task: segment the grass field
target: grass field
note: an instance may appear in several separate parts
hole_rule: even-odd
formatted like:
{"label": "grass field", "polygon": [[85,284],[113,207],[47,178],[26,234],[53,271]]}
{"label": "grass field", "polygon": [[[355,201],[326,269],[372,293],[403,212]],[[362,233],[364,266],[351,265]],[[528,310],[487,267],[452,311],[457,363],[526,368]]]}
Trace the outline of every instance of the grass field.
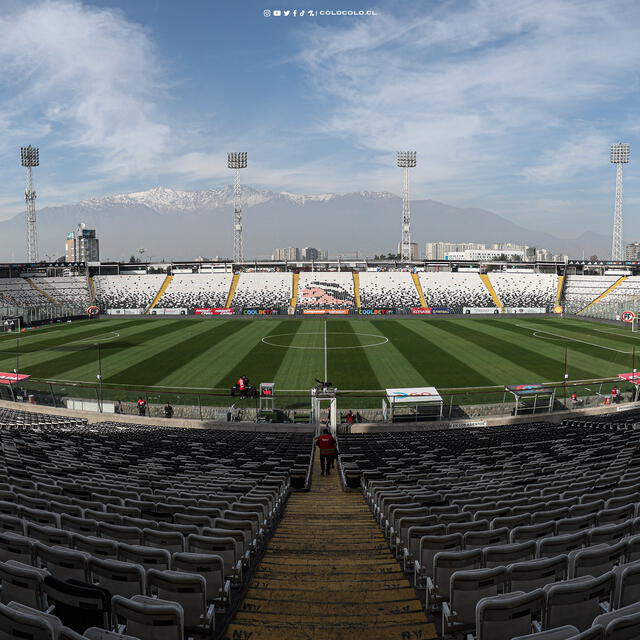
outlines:
{"label": "grass field", "polygon": [[581,320],[540,317],[486,319],[385,319],[381,320],[315,319],[107,319],[52,326],[21,334],[18,347],[15,334],[0,335],[0,371],[13,372],[19,350],[19,370],[36,378],[95,383],[98,370],[98,342],[105,385],[160,387],[164,389],[215,390],[227,392],[239,375],[246,374],[252,382],[275,381],[278,389],[310,390],[316,377],[330,379],[339,389],[362,390],[434,385],[440,389],[554,381],[563,380],[565,351],[568,355],[569,380],[583,380],[607,377],[632,370],[632,352],[640,343],[640,337],[624,328]]}

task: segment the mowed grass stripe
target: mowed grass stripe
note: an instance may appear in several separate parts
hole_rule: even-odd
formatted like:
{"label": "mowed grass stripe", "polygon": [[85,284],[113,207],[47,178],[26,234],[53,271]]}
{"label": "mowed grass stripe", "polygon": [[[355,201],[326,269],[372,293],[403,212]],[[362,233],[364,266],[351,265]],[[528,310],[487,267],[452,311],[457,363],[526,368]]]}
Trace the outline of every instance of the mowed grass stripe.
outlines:
{"label": "mowed grass stripe", "polygon": [[[52,335],[48,333],[44,335],[40,335],[28,332],[20,334],[20,354],[70,350],[74,347],[69,345],[73,342],[123,330],[129,327],[138,325],[140,321],[132,320],[130,321],[122,321],[106,326],[100,322],[95,322],[90,329],[84,323],[82,327],[75,327],[71,325],[65,327],[66,331]],[[0,354],[15,354],[16,338],[14,334],[12,340],[0,343]],[[80,343],[76,348],[82,348]]]}
{"label": "mowed grass stripe", "polygon": [[[87,341],[76,344],[73,340],[69,341],[69,350],[63,355],[58,355],[62,350],[62,346],[53,353],[54,357],[43,357],[43,353],[35,352],[24,358],[21,350],[20,356],[21,369],[36,378],[59,378],[61,374],[79,367],[92,364],[97,361],[97,349],[94,343],[89,340],[95,336],[87,336]],[[116,353],[121,354],[128,351],[132,346],[136,346],[138,336],[144,336],[144,340],[157,335],[162,335],[168,331],[177,331],[180,327],[180,321],[175,321],[172,329],[154,324],[144,325],[136,324],[128,328],[137,329],[145,327],[144,331],[137,331],[129,336],[122,334],[117,338],[100,343],[102,355],[105,358]],[[91,382],[94,378],[94,369],[92,369]],[[119,331],[126,330],[121,327]],[[52,352],[47,352],[50,356]]]}
{"label": "mowed grass stripe", "polygon": [[[572,353],[580,353],[587,356],[600,358],[604,361],[602,369],[594,371],[587,371],[572,367],[570,373],[571,379],[587,379],[605,377],[617,371],[620,366],[631,366],[632,354],[626,354],[603,347],[596,346],[596,343],[587,344],[576,341],[581,339],[578,334],[575,340],[568,338],[557,338],[547,341],[567,349],[570,359]],[[526,328],[504,320],[495,320],[501,323],[504,329],[521,336],[531,338],[535,330],[544,331],[542,327],[538,329]],[[538,338],[542,350],[545,339]]]}
{"label": "mowed grass stripe", "polygon": [[[277,381],[276,374],[280,366],[284,350],[264,343],[261,338],[250,351],[241,359],[236,362],[234,367],[218,380],[215,387],[231,388],[242,374],[248,376],[251,384],[256,385],[261,381]],[[253,321],[257,322],[269,322],[272,328],[264,337],[286,333],[291,335],[282,336],[278,338],[278,344],[287,345],[291,343],[302,325],[303,320],[283,320],[273,324],[269,321]]]}
{"label": "mowed grass stripe", "polygon": [[154,385],[168,376],[170,372],[189,363],[202,352],[214,344],[237,332],[241,331],[247,327],[245,323],[230,321],[208,323],[205,319],[198,328],[199,332],[191,332],[180,340],[174,342],[166,348],[157,351],[150,356],[139,361],[109,378],[108,382],[117,382],[121,384],[136,384]]}
{"label": "mowed grass stripe", "polygon": [[[533,335],[533,330],[529,336],[517,334],[505,328],[499,319],[482,322],[474,321],[474,327],[479,330],[493,332],[505,340],[514,344],[527,347],[533,350],[554,358],[558,364],[554,381],[562,381],[564,372],[565,344],[567,348],[568,362],[568,371],[570,378],[576,379],[580,378],[579,372],[590,372],[589,378],[601,377],[613,369],[617,371],[619,367],[612,364],[608,357],[611,352],[593,349],[585,354],[571,349],[572,341],[565,341],[558,339],[545,339],[543,333],[539,333],[540,337]],[[579,340],[581,334],[574,334]]]}
{"label": "mowed grass stripe", "polygon": [[[562,379],[564,373],[562,361],[547,354],[554,349],[549,349],[547,345],[540,345],[539,349],[523,347],[522,341],[518,343],[500,338],[496,332],[492,332],[488,321],[480,320],[467,322],[463,325],[458,322],[447,320],[437,322],[438,328],[454,336],[459,340],[464,340],[471,344],[470,348],[487,351],[488,355],[483,355],[483,360],[488,363],[493,359],[492,365],[494,384],[508,384],[529,382],[533,380],[515,379],[511,376],[518,375],[515,369],[521,369],[526,376],[527,372],[533,373],[536,378],[546,381],[557,381]],[[574,374],[583,378],[593,377],[591,371],[575,369]],[[478,330],[471,325],[483,326],[485,331]],[[500,358],[501,362],[497,362],[496,358]],[[485,333],[488,328],[490,333]]]}
{"label": "mowed grass stripe", "polygon": [[[279,389],[288,389],[301,390],[310,389],[316,385],[315,378],[321,379],[324,375],[324,355],[323,350],[318,348],[322,343],[323,321],[318,319],[307,319],[289,344],[299,348],[289,348],[273,347],[273,357],[280,357],[281,359],[274,379],[277,383]],[[300,406],[308,407],[309,402],[306,397]],[[281,337],[274,341],[280,344]]]}
{"label": "mowed grass stripe", "polygon": [[[380,382],[370,362],[364,353],[365,349],[361,347],[344,349],[336,348],[328,349],[327,357],[328,365],[328,378],[338,388],[361,389],[380,389]],[[345,320],[328,320],[327,325],[327,347],[353,347],[362,344],[355,331],[353,322]]]}
{"label": "mowed grass stripe", "polygon": [[[235,323],[243,326],[242,330],[231,333],[220,340],[215,341],[189,362],[173,370],[165,377],[157,383],[166,386],[184,386],[186,380],[190,386],[214,389],[212,385],[229,373],[235,371],[236,363],[246,355],[255,345],[274,326],[268,321],[243,320]],[[208,318],[206,322],[224,322],[221,320]]]}
{"label": "mowed grass stripe", "polygon": [[584,321],[559,320],[549,319],[545,322],[533,319],[527,319],[526,322],[520,322],[529,326],[534,326],[540,331],[546,331],[559,334],[568,333],[573,337],[587,341],[598,343],[624,351],[631,351],[634,347],[640,351],[640,338],[632,334],[625,335],[601,328],[594,327],[592,323],[588,323]]}
{"label": "mowed grass stripe", "polygon": [[[427,385],[427,380],[404,356],[391,340],[383,344],[363,348],[363,352],[375,372],[381,388],[398,387],[407,387],[407,381],[418,386]],[[386,337],[380,330],[381,322],[360,320],[352,322],[355,328],[360,329],[359,333],[364,333],[372,335],[379,335],[382,339]],[[373,338],[362,336],[360,342],[367,345]]]}
{"label": "mowed grass stripe", "polygon": [[413,367],[432,385],[447,387],[453,387],[469,385],[480,386],[489,386],[494,384],[492,380],[484,375],[479,371],[468,366],[465,361],[452,355],[450,348],[456,340],[452,336],[451,341],[435,335],[431,338],[414,330],[416,321],[409,320],[401,321],[384,320],[380,322],[380,330],[396,347]]}

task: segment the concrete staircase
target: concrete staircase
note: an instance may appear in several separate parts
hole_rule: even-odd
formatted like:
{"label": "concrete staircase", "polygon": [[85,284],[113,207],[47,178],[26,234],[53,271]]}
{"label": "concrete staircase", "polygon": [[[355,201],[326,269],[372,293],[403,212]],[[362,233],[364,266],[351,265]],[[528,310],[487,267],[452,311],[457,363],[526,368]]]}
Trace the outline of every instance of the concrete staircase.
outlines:
{"label": "concrete staircase", "polygon": [[229,292],[225,304],[225,308],[231,308],[233,299],[240,279],[240,274],[236,272],[233,276]]}
{"label": "concrete staircase", "polygon": [[421,284],[419,277],[417,273],[412,273],[412,278],[418,294],[420,302],[422,309],[427,307],[426,301]]}
{"label": "concrete staircase", "polygon": [[154,299],[147,309],[146,308],[145,314],[149,314],[152,309],[156,307],[159,302],[173,279],[173,275],[167,275]]}
{"label": "concrete staircase", "polygon": [[393,557],[381,532],[360,492],[343,492],[335,470],[328,476],[321,476],[316,455],[311,491],[292,494],[283,517],[250,584],[245,598],[223,636],[227,640],[345,640],[431,639],[438,637],[413,589]]}
{"label": "concrete staircase", "polygon": [[359,273],[357,272],[353,272],[354,292],[354,297],[357,310],[361,308],[360,292]]}
{"label": "concrete staircase", "polygon": [[292,295],[290,305],[293,309],[296,307],[298,292],[299,278],[299,273],[293,273],[292,291]]}
{"label": "concrete staircase", "polygon": [[577,313],[582,313],[594,305],[602,300],[627,279],[628,276],[621,276],[617,281],[591,302],[582,309]]}
{"label": "concrete staircase", "polygon": [[40,293],[43,296],[50,302],[57,305],[61,305],[61,303],[51,295],[43,289],[38,286],[31,278],[25,278],[26,282],[34,289]]}
{"label": "concrete staircase", "polygon": [[480,274],[480,277],[483,282],[493,301],[496,307],[502,309],[503,305],[498,296],[491,282],[488,274]]}

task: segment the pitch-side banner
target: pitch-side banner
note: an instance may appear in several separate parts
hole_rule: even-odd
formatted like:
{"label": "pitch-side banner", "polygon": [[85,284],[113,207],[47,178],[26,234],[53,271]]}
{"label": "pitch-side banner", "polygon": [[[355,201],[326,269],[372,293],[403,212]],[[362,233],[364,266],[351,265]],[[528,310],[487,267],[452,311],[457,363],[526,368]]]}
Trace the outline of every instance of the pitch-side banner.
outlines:
{"label": "pitch-side banner", "polygon": [[234,315],[234,308],[199,308],[194,310],[196,315]]}
{"label": "pitch-side banner", "polygon": [[419,307],[421,308],[412,308],[412,314],[424,315],[428,315],[432,314],[432,309],[430,308],[423,308]]}
{"label": "pitch-side banner", "polygon": [[11,373],[0,373],[0,384],[5,385],[10,385],[17,382],[21,382],[26,380],[30,378],[30,375]]}
{"label": "pitch-side banner", "polygon": [[512,307],[503,307],[502,313],[523,314],[542,314],[546,313],[546,308],[534,308]]}
{"label": "pitch-side banner", "polygon": [[435,387],[420,387],[416,388],[400,388],[386,389],[387,397],[389,401],[395,404],[410,403],[414,404],[422,402],[441,402],[442,398]]}
{"label": "pitch-side banner", "polygon": [[349,311],[348,309],[303,309],[302,313],[306,315],[348,315]]}
{"label": "pitch-side banner", "polygon": [[114,308],[106,310],[108,315],[140,315],[144,313],[144,309],[140,308],[118,309],[112,309]]}
{"label": "pitch-side banner", "polygon": [[384,315],[395,314],[395,309],[391,308],[361,308],[358,312],[362,315]]}
{"label": "pitch-side banner", "polygon": [[500,309],[488,307],[463,307],[463,314],[500,314]]}
{"label": "pitch-side banner", "polygon": [[150,315],[187,315],[187,308],[155,308],[149,311]]}

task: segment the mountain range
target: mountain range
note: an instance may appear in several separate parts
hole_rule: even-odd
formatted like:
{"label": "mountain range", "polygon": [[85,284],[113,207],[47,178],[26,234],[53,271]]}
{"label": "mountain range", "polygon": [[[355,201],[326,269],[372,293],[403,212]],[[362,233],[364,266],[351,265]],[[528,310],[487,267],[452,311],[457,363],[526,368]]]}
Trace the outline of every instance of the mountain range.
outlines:
{"label": "mountain range", "polygon": [[[231,254],[233,222],[233,186],[197,191],[181,191],[160,187],[141,192],[89,199],[73,204],[42,208],[37,212],[40,255],[62,255],[66,234],[83,221],[88,228],[95,228],[101,247],[101,260],[125,260],[144,247],[146,259],[193,260],[200,256],[226,258]],[[356,252],[362,257],[396,252],[400,231],[402,198],[387,192],[358,192],[343,194],[302,195],[261,190],[245,186],[243,192],[245,258],[269,258],[275,247],[310,246],[328,250],[331,256],[353,257]],[[493,243],[510,242],[542,248],[576,257],[608,254],[609,237],[587,231],[574,238],[560,238],[545,230],[527,229],[502,216],[481,208],[461,208],[426,199],[411,201],[412,239],[418,244],[423,255],[425,242],[435,241]],[[25,220],[22,214],[0,222],[0,261],[24,261]]]}

